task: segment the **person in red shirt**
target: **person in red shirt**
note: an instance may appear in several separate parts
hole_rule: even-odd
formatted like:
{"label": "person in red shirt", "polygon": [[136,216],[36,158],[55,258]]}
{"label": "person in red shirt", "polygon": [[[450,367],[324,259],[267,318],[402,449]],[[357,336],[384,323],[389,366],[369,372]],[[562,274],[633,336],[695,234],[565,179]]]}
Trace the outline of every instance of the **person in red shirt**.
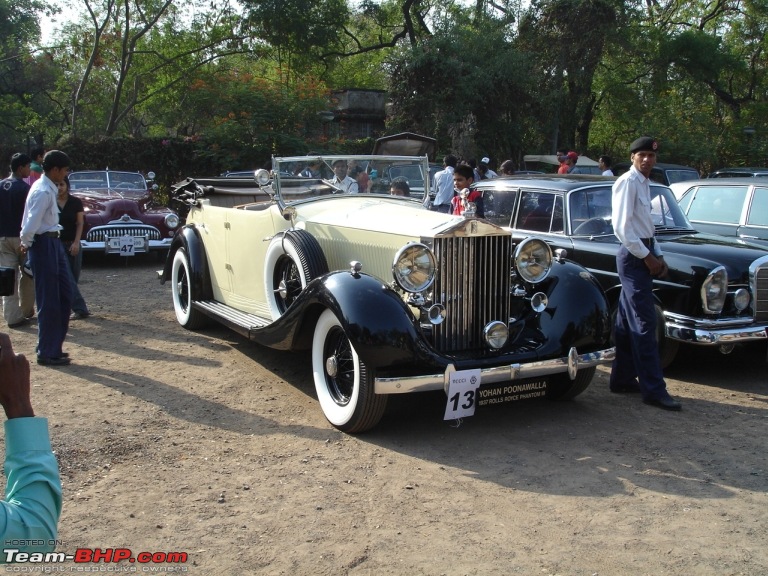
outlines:
{"label": "person in red shirt", "polygon": [[469,165],[461,164],[455,168],[453,176],[455,194],[451,202],[451,214],[456,215],[462,215],[467,208],[468,203],[474,203],[476,208],[476,212],[478,216],[483,217],[482,194],[476,190],[470,190],[471,185],[474,183],[474,171]]}

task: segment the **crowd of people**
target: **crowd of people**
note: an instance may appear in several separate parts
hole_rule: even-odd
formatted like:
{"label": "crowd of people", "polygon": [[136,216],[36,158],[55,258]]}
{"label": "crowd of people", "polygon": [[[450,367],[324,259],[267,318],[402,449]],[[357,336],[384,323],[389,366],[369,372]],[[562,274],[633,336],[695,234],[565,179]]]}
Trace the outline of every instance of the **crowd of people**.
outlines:
{"label": "crowd of people", "polygon": [[69,194],[69,158],[63,151],[35,149],[31,155],[16,152],[11,159],[11,176],[0,181],[0,266],[15,268],[17,275],[16,291],[2,298],[4,318],[9,328],[16,329],[29,324],[37,312],[38,341],[36,350],[38,364],[49,366],[64,366],[70,363],[69,355],[62,348],[67,334],[70,320],[88,317],[90,313],[78,287],[82,258],[80,243],[84,220],[84,210],[81,200]]}

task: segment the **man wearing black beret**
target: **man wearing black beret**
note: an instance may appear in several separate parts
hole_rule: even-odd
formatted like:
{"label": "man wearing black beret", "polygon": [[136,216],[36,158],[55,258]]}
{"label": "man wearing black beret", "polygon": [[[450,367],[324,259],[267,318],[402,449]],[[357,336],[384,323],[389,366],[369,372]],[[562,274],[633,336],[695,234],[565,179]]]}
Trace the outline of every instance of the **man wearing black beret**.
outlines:
{"label": "man wearing black beret", "polygon": [[644,403],[667,410],[678,411],[682,409],[681,403],[669,396],[663,376],[656,337],[656,314],[653,293],[653,278],[666,276],[668,269],[659,245],[654,238],[655,228],[653,223],[649,177],[656,162],[658,144],[655,139],[645,136],[635,140],[630,147],[632,165],[628,171],[616,180],[612,188],[612,220],[615,233],[621,243],[617,256],[617,268],[622,287],[615,326],[616,354],[610,377],[610,390],[617,393],[640,392]]}

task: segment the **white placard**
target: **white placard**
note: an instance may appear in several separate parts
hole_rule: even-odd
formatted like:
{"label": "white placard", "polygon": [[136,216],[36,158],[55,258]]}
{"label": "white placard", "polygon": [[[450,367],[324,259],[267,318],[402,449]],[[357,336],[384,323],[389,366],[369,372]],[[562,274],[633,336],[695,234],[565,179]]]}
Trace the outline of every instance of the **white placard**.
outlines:
{"label": "white placard", "polygon": [[480,369],[474,369],[470,370],[457,371],[450,374],[449,388],[445,414],[444,420],[462,418],[474,415],[477,402],[477,390],[481,382],[481,373]]}
{"label": "white placard", "polygon": [[119,252],[121,256],[135,256],[135,250],[134,237],[128,235],[120,236],[120,250]]}

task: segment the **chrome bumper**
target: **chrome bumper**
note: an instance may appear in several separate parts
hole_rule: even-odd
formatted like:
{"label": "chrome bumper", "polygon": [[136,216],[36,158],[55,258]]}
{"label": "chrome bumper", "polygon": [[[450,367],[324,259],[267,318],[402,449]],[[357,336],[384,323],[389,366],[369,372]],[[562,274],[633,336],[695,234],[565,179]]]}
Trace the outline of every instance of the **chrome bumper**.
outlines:
{"label": "chrome bumper", "polygon": [[[107,243],[102,241],[96,242],[90,242],[83,240],[81,242],[81,251],[97,251],[109,254],[117,254],[118,251],[108,249]],[[164,238],[161,240],[148,240],[148,249],[136,250],[136,253],[145,253],[154,250],[170,249],[173,238]]]}
{"label": "chrome bumper", "polygon": [[[615,356],[615,348],[611,348],[592,353],[578,354],[575,348],[571,348],[568,356],[564,357],[521,364],[517,363],[503,366],[481,369],[481,385],[563,373],[568,373],[571,379],[575,378],[578,370],[611,362]],[[416,376],[387,378],[383,377],[375,377],[374,390],[376,394],[398,394],[439,390],[447,391],[450,380],[450,374],[456,371],[455,367],[451,364],[446,369],[444,373]]]}
{"label": "chrome bumper", "polygon": [[704,345],[720,345],[768,339],[768,326],[751,325],[744,326],[744,320],[701,321],[688,319],[688,322],[682,321],[685,317],[667,317],[665,328],[666,337],[683,342]]}

